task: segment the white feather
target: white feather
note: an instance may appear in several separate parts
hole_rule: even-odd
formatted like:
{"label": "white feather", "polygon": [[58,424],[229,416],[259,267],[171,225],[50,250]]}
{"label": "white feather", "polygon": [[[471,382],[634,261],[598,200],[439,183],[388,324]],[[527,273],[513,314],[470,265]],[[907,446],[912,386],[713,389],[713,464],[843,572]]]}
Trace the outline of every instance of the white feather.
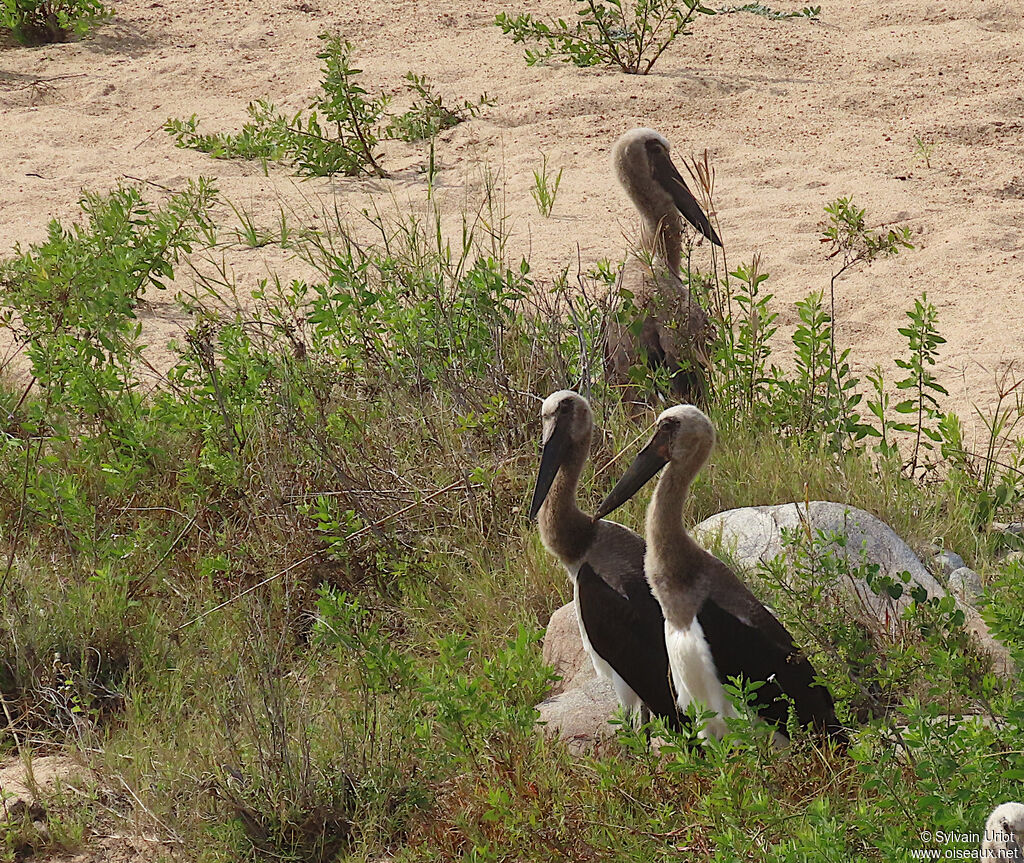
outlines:
{"label": "white feather", "polygon": [[700,623],[695,618],[687,629],[678,629],[666,621],[665,628],[668,657],[673,679],[677,692],[677,703],[684,712],[692,702],[696,702],[700,710],[712,710],[716,715],[708,720],[700,735],[705,738],[711,735],[720,740],[728,730],[723,718],[737,715],[717,675],[716,668]]}

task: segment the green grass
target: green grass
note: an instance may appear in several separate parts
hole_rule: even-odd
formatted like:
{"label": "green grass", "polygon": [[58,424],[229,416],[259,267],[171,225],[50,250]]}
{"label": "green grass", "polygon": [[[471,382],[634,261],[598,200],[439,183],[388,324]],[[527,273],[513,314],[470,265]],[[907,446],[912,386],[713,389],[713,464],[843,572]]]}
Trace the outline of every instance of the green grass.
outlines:
{"label": "green grass", "polygon": [[[183,302],[192,317],[162,388],[146,394],[135,380],[143,352],[134,309],[141,291],[172,277],[183,260],[214,241],[213,189],[199,185],[157,207],[131,188],[85,198],[81,226],[53,225],[48,239],[0,267],[0,301],[33,370],[34,385],[3,381],[0,492],[0,691],[13,721],[0,733],[0,749],[69,747],[90,763],[96,783],[64,833],[51,831],[50,847],[73,847],[112,827],[159,836],[167,853],[188,860],[593,860],[903,860],[922,828],[976,830],[993,804],[1018,793],[1024,733],[1021,681],[998,681],[970,647],[949,604],[917,602],[893,640],[869,644],[845,605],[808,580],[796,595],[762,572],[758,588],[805,642],[857,729],[849,757],[822,751],[802,733],[788,751],[773,750],[756,727],[737,720],[731,740],[698,756],[680,744],[655,755],[629,731],[603,757],[577,757],[535,735],[533,706],[548,689],[539,642],[547,617],[571,595],[563,573],[544,551],[525,513],[536,464],[539,397],[600,369],[600,328],[611,307],[535,281],[528,262],[507,256],[507,238],[439,231],[440,216],[378,223],[381,245],[351,242],[342,226],[288,229],[287,246],[317,270],[308,282],[269,278],[250,310],[226,310],[223,285],[199,279]],[[829,498],[870,510],[917,546],[939,537],[988,576],[994,625],[1023,660],[1021,571],[999,564],[1000,534],[978,529],[1021,512],[1010,419],[996,423],[998,465],[953,451],[951,422],[923,415],[927,429],[946,429],[912,464],[906,439],[880,444],[878,414],[864,410],[822,296],[805,302],[790,375],[771,364],[773,344],[761,339],[771,300],[752,266],[711,284],[722,334],[709,408],[721,441],[693,491],[694,519],[734,506]],[[610,460],[643,433],[595,373],[588,387],[601,428],[582,490],[589,505],[601,498],[624,463]],[[940,722],[940,714],[967,710],[1006,717],[999,727]],[[908,319],[908,358],[932,324],[923,299]],[[788,572],[806,579],[813,547],[794,552]],[[863,212],[849,206],[834,211],[851,232],[863,227]],[[0,850],[13,859],[24,839],[0,834]],[[639,527],[643,502],[633,502],[621,519]],[[256,224],[238,212],[244,238]],[[911,753],[897,756],[897,730]]]}

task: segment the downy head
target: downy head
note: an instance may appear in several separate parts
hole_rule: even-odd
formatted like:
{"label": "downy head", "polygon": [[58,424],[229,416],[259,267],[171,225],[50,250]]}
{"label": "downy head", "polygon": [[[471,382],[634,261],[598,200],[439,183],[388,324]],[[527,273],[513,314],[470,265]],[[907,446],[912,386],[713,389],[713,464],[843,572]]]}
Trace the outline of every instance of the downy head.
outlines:
{"label": "downy head", "polygon": [[542,434],[542,453],[529,518],[536,518],[548,495],[559,469],[574,459],[585,458],[588,452],[593,425],[593,417],[588,402],[581,396],[573,391],[563,390],[554,393],[544,400],[541,410]]}
{"label": "downy head", "polygon": [[678,251],[665,246],[678,244],[680,232],[680,214],[703,235],[717,245],[722,245],[708,218],[686,184],[670,157],[670,144],[662,135],[652,129],[638,128],[624,133],[615,143],[612,150],[612,162],[618,178],[644,219],[645,241],[651,251],[665,258],[671,267],[673,263],[669,258],[678,257]]}
{"label": "downy head", "polygon": [[688,485],[709,457],[715,441],[714,427],[706,415],[693,405],[681,405],[667,409],[658,417],[654,434],[645,448],[639,453],[623,476],[595,513],[594,519],[602,518],[612,512],[630,499],[669,462],[673,462],[682,471]]}

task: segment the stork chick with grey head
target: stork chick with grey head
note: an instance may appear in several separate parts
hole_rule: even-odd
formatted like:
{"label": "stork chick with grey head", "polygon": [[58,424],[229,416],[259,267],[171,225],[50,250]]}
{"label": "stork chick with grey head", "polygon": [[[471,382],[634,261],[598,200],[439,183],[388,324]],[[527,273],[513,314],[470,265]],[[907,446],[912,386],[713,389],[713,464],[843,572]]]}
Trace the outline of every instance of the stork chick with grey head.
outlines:
{"label": "stork chick with grey head", "polygon": [[698,545],[689,535],[682,523],[683,508],[692,482],[709,457],[716,438],[713,424],[699,409],[689,404],[670,408],[658,417],[655,434],[596,512],[595,518],[603,518],[635,495],[652,478],[665,467],[647,510],[645,575],[664,614],[666,642],[679,707],[685,711],[690,702],[697,702],[715,713],[701,733],[721,738],[727,729],[724,719],[736,713],[723,688],[730,678],[741,677],[752,683],[760,683],[754,705],[759,716],[785,736],[791,704],[801,725],[812,726],[842,746],[847,742],[847,734],[837,721],[829,689],[817,682],[814,668],[793,642],[792,636],[727,565]]}
{"label": "stork chick with grey head", "polygon": [[617,178],[642,217],[639,248],[628,256],[617,283],[618,292],[628,291],[639,313],[639,330],[625,322],[611,321],[605,332],[605,359],[609,381],[622,388],[623,400],[638,404],[640,395],[630,376],[630,369],[645,362],[650,368],[668,373],[672,395],[680,401],[700,400],[704,391],[704,371],[709,363],[708,353],[714,330],[706,312],[681,279],[681,262],[684,219],[715,245],[723,244],[671,159],[668,139],[650,128],[637,128],[624,133],[612,147],[612,162]]}
{"label": "stork chick with grey head", "polygon": [[675,697],[671,688],[663,616],[644,576],[644,539],[615,522],[593,520],[579,509],[576,498],[580,477],[590,449],[594,418],[587,400],[575,392],[564,390],[553,393],[542,403],[542,454],[529,517],[537,519],[543,545],[564,565],[574,585],[574,601],[582,642],[597,672],[611,680],[621,705],[642,722],[648,712],[664,718],[671,727],[679,728]]}

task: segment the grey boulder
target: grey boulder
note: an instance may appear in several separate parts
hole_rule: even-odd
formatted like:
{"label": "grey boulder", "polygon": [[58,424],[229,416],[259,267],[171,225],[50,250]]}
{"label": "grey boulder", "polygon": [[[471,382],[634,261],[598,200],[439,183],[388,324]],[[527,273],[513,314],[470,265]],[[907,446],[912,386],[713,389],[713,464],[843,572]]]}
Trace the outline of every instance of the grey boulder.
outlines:
{"label": "grey boulder", "polygon": [[983,584],[978,573],[966,566],[962,566],[954,570],[948,577],[947,586],[948,590],[961,601],[973,607],[977,607],[978,601],[984,591]]}
{"label": "grey boulder", "polygon": [[[799,531],[817,538],[817,551],[845,557],[853,573],[863,563],[879,565],[879,574],[900,582],[902,573],[908,573],[911,582],[923,588],[929,598],[946,596],[947,591],[931,574],[905,542],[886,524],[868,512],[835,502],[814,501],[771,506],[748,507],[726,511],[710,517],[696,526],[692,533],[703,546],[717,545],[727,552],[740,570],[754,571],[788,552],[782,531]],[[908,589],[898,598],[875,594],[863,578],[852,576],[840,586],[852,593],[865,613],[865,623],[879,630],[892,629],[910,600]],[[978,612],[961,598],[954,596],[965,617],[965,626],[975,637],[982,650],[991,657],[996,672],[1007,677],[1015,671],[1007,649],[993,638]]]}

